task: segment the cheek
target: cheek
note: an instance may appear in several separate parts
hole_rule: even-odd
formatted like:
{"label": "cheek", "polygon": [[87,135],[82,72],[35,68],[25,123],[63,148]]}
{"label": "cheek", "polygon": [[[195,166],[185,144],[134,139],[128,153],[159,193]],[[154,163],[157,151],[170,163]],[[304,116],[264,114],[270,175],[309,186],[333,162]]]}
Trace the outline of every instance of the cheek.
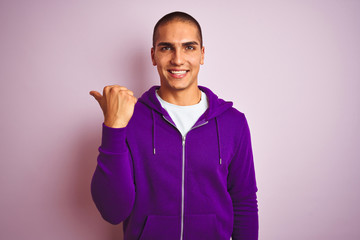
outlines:
{"label": "cheek", "polygon": [[193,66],[199,67],[202,63],[202,58],[197,57],[195,58],[194,58],[192,62]]}
{"label": "cheek", "polygon": [[166,70],[163,66],[160,65],[162,64],[158,64],[157,66],[157,70],[160,75],[165,75],[167,71]]}
{"label": "cheek", "polygon": [[197,54],[193,56],[192,57],[191,61],[193,65],[197,65],[202,64],[203,60],[202,56],[201,54]]}
{"label": "cheek", "polygon": [[157,56],[155,59],[156,62],[158,66],[161,65],[159,66],[164,66],[166,62],[166,57],[164,56]]}

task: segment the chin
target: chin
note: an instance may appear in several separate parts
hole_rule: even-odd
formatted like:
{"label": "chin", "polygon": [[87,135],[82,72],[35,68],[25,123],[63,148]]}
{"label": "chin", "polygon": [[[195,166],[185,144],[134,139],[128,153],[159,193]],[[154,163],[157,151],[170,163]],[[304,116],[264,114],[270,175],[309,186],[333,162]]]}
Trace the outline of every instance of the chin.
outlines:
{"label": "chin", "polygon": [[166,79],[161,81],[161,85],[165,87],[174,91],[180,91],[185,90],[190,88],[194,85],[197,85],[196,82],[191,81],[186,77],[182,79],[178,79],[169,77],[170,78],[164,78]]}
{"label": "chin", "polygon": [[188,89],[191,85],[191,84],[183,82],[182,83],[178,82],[179,83],[170,83],[169,86],[170,87],[175,90],[181,91],[182,90]]}

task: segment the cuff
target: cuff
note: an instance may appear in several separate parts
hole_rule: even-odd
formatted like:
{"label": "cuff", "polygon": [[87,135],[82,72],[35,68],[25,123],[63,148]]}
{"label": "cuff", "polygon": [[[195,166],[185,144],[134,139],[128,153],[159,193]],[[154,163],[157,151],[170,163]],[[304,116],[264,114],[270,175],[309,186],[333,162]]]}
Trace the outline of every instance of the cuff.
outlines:
{"label": "cuff", "polygon": [[127,151],[126,136],[126,128],[113,128],[106,126],[103,122],[102,127],[102,139],[101,148],[106,151],[108,152],[115,153],[122,153],[126,151]]}

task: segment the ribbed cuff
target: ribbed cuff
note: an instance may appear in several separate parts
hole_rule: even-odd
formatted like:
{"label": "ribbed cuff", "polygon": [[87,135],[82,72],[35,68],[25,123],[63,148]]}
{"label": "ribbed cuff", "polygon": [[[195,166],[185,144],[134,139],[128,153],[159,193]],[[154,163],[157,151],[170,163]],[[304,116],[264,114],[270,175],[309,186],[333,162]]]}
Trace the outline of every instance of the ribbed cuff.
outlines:
{"label": "ribbed cuff", "polygon": [[101,148],[106,151],[108,152],[115,153],[122,153],[126,151],[127,150],[126,139],[126,128],[113,128],[106,126],[103,122],[102,135],[102,141]]}

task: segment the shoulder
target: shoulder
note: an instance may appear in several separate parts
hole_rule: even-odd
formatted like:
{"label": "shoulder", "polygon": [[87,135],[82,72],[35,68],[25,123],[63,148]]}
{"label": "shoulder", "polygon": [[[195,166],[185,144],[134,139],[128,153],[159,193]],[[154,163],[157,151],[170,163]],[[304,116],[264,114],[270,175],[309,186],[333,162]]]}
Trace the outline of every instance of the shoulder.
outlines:
{"label": "shoulder", "polygon": [[239,147],[247,145],[250,141],[251,137],[250,130],[247,119],[244,113],[233,107],[231,107],[218,118],[218,122],[222,136],[228,146],[234,146],[233,152],[236,152]]}
{"label": "shoulder", "polygon": [[222,114],[218,117],[219,119],[219,120],[223,121],[228,124],[236,126],[247,124],[247,122],[245,114],[234,107],[231,107],[228,109]]}
{"label": "shoulder", "polygon": [[133,128],[138,128],[145,124],[145,126],[148,122],[152,122],[152,111],[147,105],[142,102],[138,101],[135,105],[134,112],[132,117],[129,122],[128,126],[128,130],[133,130]]}

